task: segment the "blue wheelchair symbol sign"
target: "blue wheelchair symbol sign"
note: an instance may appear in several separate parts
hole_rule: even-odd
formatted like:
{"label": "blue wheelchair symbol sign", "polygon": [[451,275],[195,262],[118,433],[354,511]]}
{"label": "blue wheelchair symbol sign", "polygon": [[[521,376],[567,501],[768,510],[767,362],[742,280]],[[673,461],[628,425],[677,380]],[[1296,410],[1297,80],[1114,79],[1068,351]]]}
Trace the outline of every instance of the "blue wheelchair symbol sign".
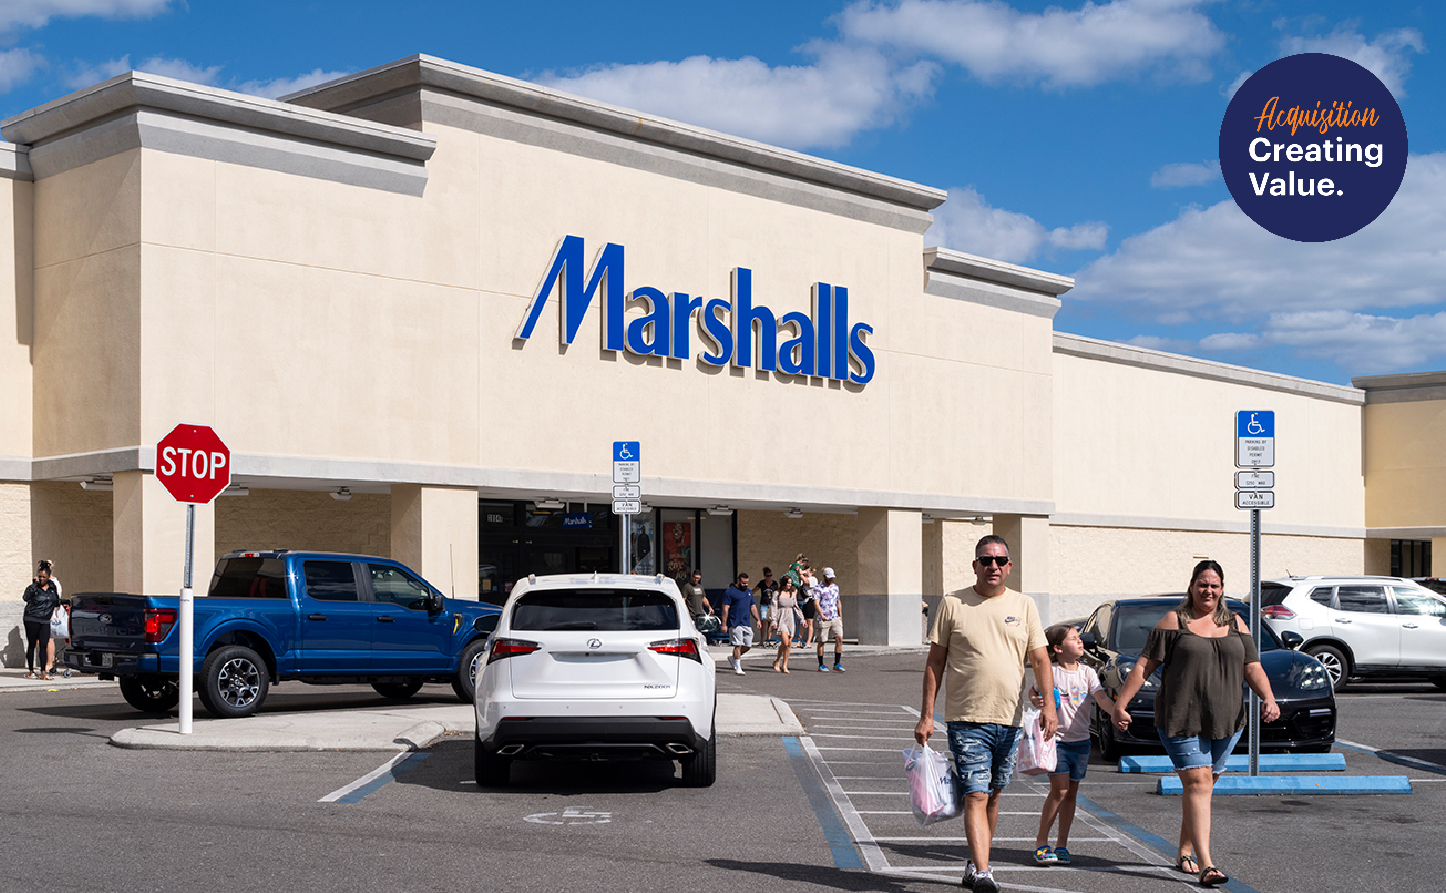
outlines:
{"label": "blue wheelchair symbol sign", "polygon": [[613,442],[613,462],[640,462],[640,442],[634,441]]}
{"label": "blue wheelchair symbol sign", "polygon": [[1274,411],[1241,411],[1236,413],[1237,419],[1237,437],[1244,438],[1274,438]]}

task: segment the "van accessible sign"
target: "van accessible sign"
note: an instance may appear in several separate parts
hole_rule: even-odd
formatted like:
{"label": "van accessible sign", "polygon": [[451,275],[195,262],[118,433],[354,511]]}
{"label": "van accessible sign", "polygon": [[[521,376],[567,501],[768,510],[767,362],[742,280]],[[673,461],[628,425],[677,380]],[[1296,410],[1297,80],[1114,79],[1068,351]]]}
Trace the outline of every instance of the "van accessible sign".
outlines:
{"label": "van accessible sign", "polygon": [[[812,287],[811,313],[794,311],[779,315],[753,300],[752,270],[740,267],[732,271],[730,297],[710,299],[680,291],[667,292],[646,284],[628,288],[625,271],[625,247],[610,241],[601,249],[589,270],[585,270],[583,237],[564,236],[514,337],[529,340],[549,296],[558,291],[559,341],[570,345],[601,286],[601,346],[605,350],[686,360],[692,352],[691,337],[696,330],[702,348],[697,359],[708,365],[752,368],[791,375],[803,375],[865,385],[875,373],[875,357],[865,340],[874,327],[862,322],[850,323],[848,288],[817,281]],[[646,315],[627,321],[624,310],[639,303],[646,309]]]}

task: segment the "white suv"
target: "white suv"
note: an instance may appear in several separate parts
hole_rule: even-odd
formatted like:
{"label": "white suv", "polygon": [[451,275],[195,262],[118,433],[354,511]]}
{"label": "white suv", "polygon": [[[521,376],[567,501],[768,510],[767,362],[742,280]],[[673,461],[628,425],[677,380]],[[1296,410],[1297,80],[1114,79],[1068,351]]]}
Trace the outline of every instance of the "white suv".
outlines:
{"label": "white suv", "polygon": [[505,604],[476,685],[475,775],[479,786],[502,786],[508,782],[512,760],[579,759],[652,759],[680,761],[685,785],[709,787],[716,779],[716,692],[714,664],[674,581],[663,576],[603,575],[531,576],[517,584]]}
{"label": "white suv", "polygon": [[1313,576],[1286,578],[1262,583],[1262,615],[1275,633],[1296,632],[1305,640],[1300,649],[1322,661],[1337,692],[1344,690],[1350,677],[1424,677],[1441,689],[1446,689],[1446,599],[1404,578],[1363,576]]}

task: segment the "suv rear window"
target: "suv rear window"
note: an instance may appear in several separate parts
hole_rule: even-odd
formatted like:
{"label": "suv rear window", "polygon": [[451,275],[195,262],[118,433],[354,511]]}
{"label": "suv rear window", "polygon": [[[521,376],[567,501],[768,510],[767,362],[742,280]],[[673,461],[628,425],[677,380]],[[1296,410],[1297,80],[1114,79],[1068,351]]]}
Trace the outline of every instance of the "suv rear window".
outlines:
{"label": "suv rear window", "polygon": [[1291,587],[1273,583],[1261,583],[1261,606],[1281,605],[1288,594],[1293,591]]}
{"label": "suv rear window", "polygon": [[288,599],[285,560],[275,558],[232,558],[220,560],[210,583],[209,596],[225,598],[267,598]]}
{"label": "suv rear window", "polygon": [[513,608],[511,628],[515,630],[557,631],[564,630],[638,631],[674,631],[680,628],[677,610],[671,598],[665,593],[653,590],[587,588],[547,590],[524,594]]}

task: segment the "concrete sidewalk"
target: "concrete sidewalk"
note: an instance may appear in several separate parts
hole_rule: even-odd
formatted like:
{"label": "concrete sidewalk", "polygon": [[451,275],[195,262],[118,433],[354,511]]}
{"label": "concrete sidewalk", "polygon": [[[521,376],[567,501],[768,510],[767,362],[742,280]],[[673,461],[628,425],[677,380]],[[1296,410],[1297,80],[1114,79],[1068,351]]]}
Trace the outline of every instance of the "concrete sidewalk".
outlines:
{"label": "concrete sidewalk", "polygon": [[118,685],[114,680],[102,681],[91,675],[77,674],[70,678],[66,678],[62,675],[52,674],[54,678],[49,681],[25,678],[27,670],[21,668],[0,668],[0,693],[30,691],[50,691],[85,688],[107,687],[114,688]]}
{"label": "concrete sidewalk", "polygon": [[[451,706],[402,707],[377,710],[341,710],[306,713],[263,713],[244,719],[194,719],[191,735],[180,735],[177,722],[121,730],[111,737],[111,743],[122,748],[203,751],[403,751],[424,749],[447,733],[472,733],[476,725],[472,707],[462,704]],[[771,697],[730,693],[719,693],[717,719],[720,736],[782,736],[803,734],[802,725],[785,702]]]}

